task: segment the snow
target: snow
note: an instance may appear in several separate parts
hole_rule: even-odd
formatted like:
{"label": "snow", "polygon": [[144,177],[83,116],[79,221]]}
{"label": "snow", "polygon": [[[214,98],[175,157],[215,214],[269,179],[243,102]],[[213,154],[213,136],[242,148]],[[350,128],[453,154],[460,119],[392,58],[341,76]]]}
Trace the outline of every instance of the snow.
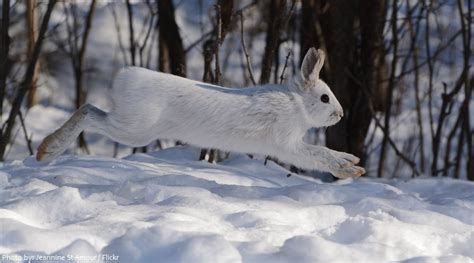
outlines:
{"label": "snow", "polygon": [[287,177],[288,171],[271,162],[265,167],[262,160],[251,159],[244,155],[231,155],[230,159],[218,164],[197,161],[198,150],[185,145],[147,154],[135,154],[122,159],[92,156],[64,155],[47,165],[38,164],[33,157],[6,163],[0,169],[0,256],[3,262],[13,262],[17,259],[31,258],[43,262],[47,256],[78,262],[360,262],[400,261],[405,262],[474,262],[474,184],[466,181],[424,178],[409,180],[387,180],[367,179],[343,180],[333,183],[324,183],[317,179],[295,175]]}

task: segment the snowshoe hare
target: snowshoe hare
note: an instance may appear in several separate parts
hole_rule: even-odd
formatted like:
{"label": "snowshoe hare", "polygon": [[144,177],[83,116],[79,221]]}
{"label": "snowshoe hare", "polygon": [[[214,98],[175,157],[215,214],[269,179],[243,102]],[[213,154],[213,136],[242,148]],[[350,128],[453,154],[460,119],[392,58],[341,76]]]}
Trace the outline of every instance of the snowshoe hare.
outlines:
{"label": "snowshoe hare", "polygon": [[282,85],[271,84],[241,89],[230,89],[137,67],[129,67],[122,70],[115,79],[112,94],[113,107],[109,113],[89,104],[82,105],[63,126],[45,138],[38,149],[36,160],[47,162],[64,152],[83,130],[90,129],[123,144],[136,147],[147,145],[158,138],[179,140],[196,146],[234,152],[268,155],[303,169],[327,171],[340,178],[356,177],[365,173],[364,168],[355,165],[360,161],[357,157],[347,153],[335,151],[328,148],[304,143],[302,138],[309,128],[335,125],[343,116],[343,109],[327,85],[318,77],[324,62],[325,56],[323,51],[311,48],[304,57],[300,74],[290,84]]}

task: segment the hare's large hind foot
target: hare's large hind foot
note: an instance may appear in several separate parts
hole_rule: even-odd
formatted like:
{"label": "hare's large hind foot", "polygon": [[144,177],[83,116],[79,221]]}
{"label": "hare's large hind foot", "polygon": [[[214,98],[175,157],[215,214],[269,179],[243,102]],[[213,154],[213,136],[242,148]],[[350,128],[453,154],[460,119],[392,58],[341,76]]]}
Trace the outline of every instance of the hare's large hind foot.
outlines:
{"label": "hare's large hind foot", "polygon": [[36,160],[38,161],[45,162],[49,162],[64,152],[67,148],[69,144],[63,140],[60,139],[64,137],[60,135],[61,131],[62,130],[57,130],[52,134],[46,137],[43,141],[38,148],[36,156]]}
{"label": "hare's large hind foot", "polygon": [[332,173],[335,177],[342,178],[346,178],[359,177],[366,173],[365,169],[364,168],[359,166],[354,165],[352,166],[346,167],[342,167],[332,172]]}

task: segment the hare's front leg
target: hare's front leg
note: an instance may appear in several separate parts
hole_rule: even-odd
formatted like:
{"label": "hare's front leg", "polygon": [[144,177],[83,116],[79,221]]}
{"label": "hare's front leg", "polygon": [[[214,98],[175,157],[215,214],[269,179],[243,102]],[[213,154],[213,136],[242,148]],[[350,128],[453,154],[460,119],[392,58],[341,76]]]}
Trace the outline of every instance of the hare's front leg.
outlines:
{"label": "hare's front leg", "polygon": [[319,169],[330,172],[332,174],[336,177],[341,178],[358,177],[365,174],[365,168],[355,165],[359,163],[360,159],[353,155],[348,153],[335,151],[323,146],[317,146],[306,144],[304,146],[306,150],[313,159],[316,164],[322,166]]}

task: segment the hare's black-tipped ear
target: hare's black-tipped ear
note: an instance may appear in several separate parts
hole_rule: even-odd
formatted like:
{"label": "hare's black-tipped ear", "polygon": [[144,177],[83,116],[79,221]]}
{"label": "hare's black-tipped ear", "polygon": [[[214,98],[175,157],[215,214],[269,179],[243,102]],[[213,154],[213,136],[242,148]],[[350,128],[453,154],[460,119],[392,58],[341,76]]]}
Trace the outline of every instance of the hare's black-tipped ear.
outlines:
{"label": "hare's black-tipped ear", "polygon": [[304,58],[302,64],[301,68],[301,72],[302,76],[305,81],[315,81],[319,78],[319,74],[324,64],[325,56],[324,52],[320,49],[316,50],[314,47],[309,49]]}

